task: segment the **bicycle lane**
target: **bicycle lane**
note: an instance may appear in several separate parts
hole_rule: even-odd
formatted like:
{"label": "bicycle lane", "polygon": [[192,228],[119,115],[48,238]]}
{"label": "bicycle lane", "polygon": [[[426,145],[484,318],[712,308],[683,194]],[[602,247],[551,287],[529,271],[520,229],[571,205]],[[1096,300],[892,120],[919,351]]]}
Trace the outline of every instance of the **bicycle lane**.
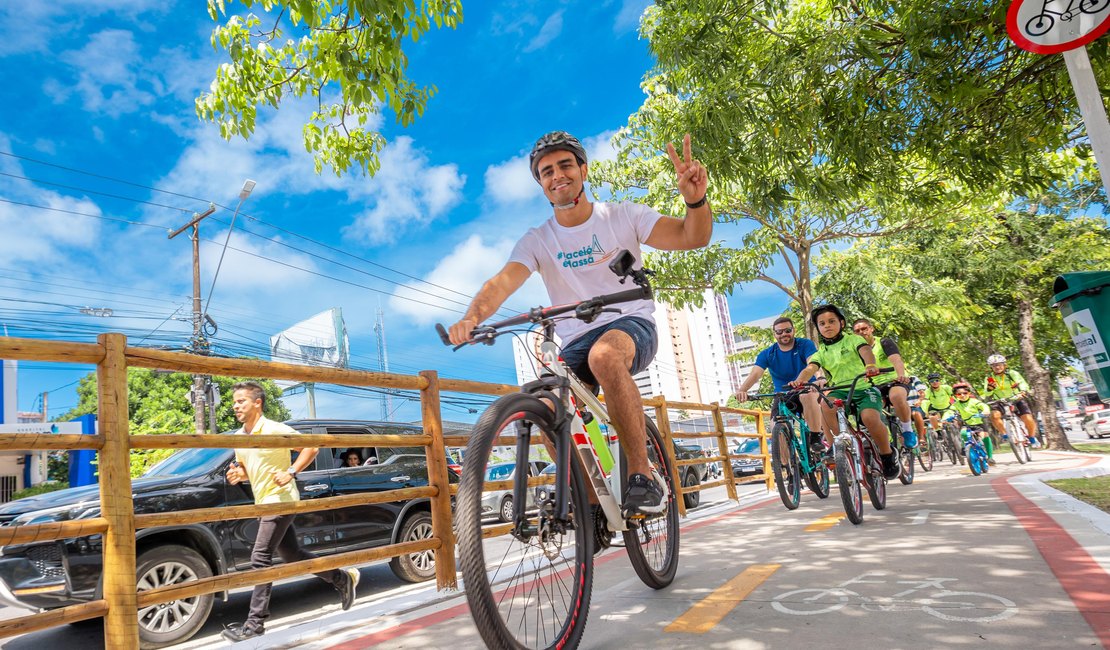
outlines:
{"label": "bicycle lane", "polygon": [[[842,646],[864,640],[893,647],[926,648],[980,644],[1034,645],[1040,648],[1106,644],[1092,629],[1100,629],[1098,586],[1092,587],[1093,567],[1085,566],[1079,585],[1066,585],[1043,558],[1070,552],[1062,547],[1041,551],[1022,520],[984,477],[971,477],[964,467],[940,466],[932,473],[920,473],[912,486],[890,485],[887,510],[875,511],[868,502],[863,525],[856,527],[844,520],[835,484],[829,499],[820,500],[806,491],[799,509],[787,512],[776,498],[683,525],[680,573],[671,587],[656,592],[642,585],[627,564],[624,550],[613,549],[598,557],[593,600],[582,648],[657,647],[687,648],[794,647],[806,643]],[[331,648],[481,648],[482,644],[461,597],[395,619],[371,634],[334,636]],[[1042,454],[1043,470],[1074,466],[1074,456],[1053,460]],[[1017,464],[1002,462],[990,472],[1007,478],[1023,473]],[[1033,527],[1046,532],[1059,525],[1039,519]],[[1091,591],[1076,602],[1075,589]]]}

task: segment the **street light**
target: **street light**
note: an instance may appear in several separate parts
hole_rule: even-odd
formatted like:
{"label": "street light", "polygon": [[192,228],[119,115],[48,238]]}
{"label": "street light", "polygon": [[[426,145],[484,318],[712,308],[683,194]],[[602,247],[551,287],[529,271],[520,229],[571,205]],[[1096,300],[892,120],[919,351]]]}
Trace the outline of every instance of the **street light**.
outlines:
{"label": "street light", "polygon": [[254,180],[246,179],[239,194],[239,201],[233,214],[224,246],[221,253],[213,279],[208,298],[205,304],[203,312],[207,318],[207,310],[212,298],[216,281],[225,255],[238,213],[245,199],[249,197],[256,185]]}

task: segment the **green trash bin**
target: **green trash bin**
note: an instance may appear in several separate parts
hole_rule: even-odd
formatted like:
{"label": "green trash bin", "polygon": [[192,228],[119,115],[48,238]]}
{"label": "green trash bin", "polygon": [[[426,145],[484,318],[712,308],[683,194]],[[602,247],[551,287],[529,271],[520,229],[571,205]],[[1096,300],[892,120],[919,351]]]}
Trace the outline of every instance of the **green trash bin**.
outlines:
{"label": "green trash bin", "polygon": [[1054,295],[1053,302],[1060,310],[1078,353],[1101,399],[1110,400],[1110,359],[1106,344],[1110,336],[1110,271],[1066,273],[1056,278],[1053,287]]}

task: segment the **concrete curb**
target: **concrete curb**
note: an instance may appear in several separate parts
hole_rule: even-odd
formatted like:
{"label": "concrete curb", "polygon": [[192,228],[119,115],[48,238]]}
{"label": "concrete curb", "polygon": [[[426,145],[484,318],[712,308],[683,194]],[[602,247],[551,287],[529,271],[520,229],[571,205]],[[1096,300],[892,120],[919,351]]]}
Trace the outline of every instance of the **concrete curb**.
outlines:
{"label": "concrete curb", "polygon": [[1095,464],[1084,467],[1024,475],[1010,480],[1013,484],[1034,490],[1038,493],[1051,499],[1066,511],[1077,515],[1105,534],[1110,536],[1110,514],[1073,497],[1046,484],[1045,481],[1058,479],[1077,478],[1085,478],[1110,474],[1110,456],[1105,456]]}

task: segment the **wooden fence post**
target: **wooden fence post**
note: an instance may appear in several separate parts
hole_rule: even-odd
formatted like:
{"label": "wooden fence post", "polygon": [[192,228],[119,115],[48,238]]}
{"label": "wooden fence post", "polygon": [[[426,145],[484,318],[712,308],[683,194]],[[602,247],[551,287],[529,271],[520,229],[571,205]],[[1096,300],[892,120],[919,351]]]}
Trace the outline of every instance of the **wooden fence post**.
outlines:
{"label": "wooden fence post", "polygon": [[766,428],[764,420],[764,416],[762,412],[757,412],[756,417],[756,427],[757,431],[760,435],[760,445],[761,453],[764,457],[764,472],[766,476],[765,482],[767,491],[771,491],[775,487],[773,474],[771,470],[771,461]]}
{"label": "wooden fence post", "polygon": [[712,403],[712,411],[717,435],[718,455],[726,457],[722,462],[722,475],[726,477],[726,488],[729,499],[736,501],[738,500],[734,479],[731,467],[731,461],[728,457],[729,453],[722,414],[718,403]]}
{"label": "wooden fence post", "polygon": [[666,400],[662,399],[659,405],[655,406],[656,414],[656,425],[664,440],[664,453],[670,458],[671,474],[671,480],[678,497],[677,500],[680,517],[686,517],[685,499],[683,498],[682,487],[679,477],[679,472],[676,464],[677,460],[669,420],[669,413]]}
{"label": "wooden fence post", "polygon": [[136,546],[130,466],[129,418],[127,371],[125,355],[126,337],[118,332],[98,335],[98,343],[104,347],[105,356],[97,368],[98,394],[98,417],[100,434],[105,440],[98,458],[101,516],[109,522],[103,545],[103,595],[109,607],[104,622],[105,647],[109,649],[130,649],[139,647],[136,576]]}
{"label": "wooden fence post", "polygon": [[419,375],[427,380],[427,386],[421,390],[421,403],[424,432],[433,438],[426,450],[430,484],[438,489],[438,494],[432,498],[431,508],[433,536],[442,541],[435,553],[437,589],[457,589],[457,581],[455,557],[455,541],[453,533],[450,487],[443,434],[438,373],[434,371],[421,371]]}

